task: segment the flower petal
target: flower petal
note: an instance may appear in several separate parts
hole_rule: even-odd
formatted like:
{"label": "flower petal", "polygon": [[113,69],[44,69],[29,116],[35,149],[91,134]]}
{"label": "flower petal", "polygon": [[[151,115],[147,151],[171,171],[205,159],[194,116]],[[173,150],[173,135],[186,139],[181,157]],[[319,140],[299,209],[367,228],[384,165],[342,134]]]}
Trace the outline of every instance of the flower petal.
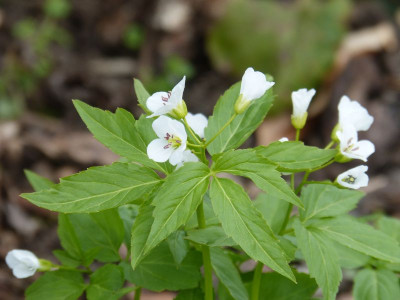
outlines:
{"label": "flower petal", "polygon": [[177,149],[173,151],[172,155],[170,156],[169,161],[171,164],[172,165],[176,165],[182,162],[183,162],[183,153],[185,149],[185,148],[181,146]]}
{"label": "flower petal", "polygon": [[307,111],[310,103],[312,99],[316,92],[315,89],[308,90],[306,89],[299,89],[299,90],[292,92],[291,98],[292,96],[293,112],[293,116],[298,117],[302,117]]}
{"label": "flower petal", "polygon": [[367,161],[367,158],[372,154],[375,152],[375,147],[373,143],[367,140],[363,140],[356,143],[354,148],[352,149],[352,153],[353,153],[358,156],[364,158],[361,160]]}
{"label": "flower petal", "polygon": [[156,139],[151,142],[150,143],[147,148],[147,154],[149,158],[157,162],[166,162],[170,157],[173,152],[173,151],[172,147],[167,147],[168,143],[168,141],[164,139]]}
{"label": "flower petal", "polygon": [[37,269],[32,268],[28,268],[24,265],[22,264],[20,264],[18,265],[12,269],[13,274],[15,277],[20,279],[29,277],[33,275],[36,271]]}
{"label": "flower petal", "polygon": [[[356,167],[342,173],[337,177],[337,182],[341,185],[352,189],[356,189],[367,186],[368,184],[369,178],[366,172],[368,170],[368,166],[362,165],[357,167]],[[353,180],[353,182],[350,182],[349,178]]]}
{"label": "flower petal", "polygon": [[164,98],[168,99],[169,97],[167,92],[157,92],[153,94],[147,99],[146,104],[147,107],[150,111],[155,112],[159,109],[165,106],[168,102],[163,101],[162,98]]}
{"label": "flower petal", "polygon": [[240,94],[242,94],[245,100],[250,101],[257,99],[264,95],[265,92],[275,84],[274,82],[268,82],[264,74],[258,71],[254,71],[254,68],[248,68],[243,75],[241,85]]}
{"label": "flower petal", "polygon": [[186,117],[186,119],[189,125],[193,130],[200,138],[204,138],[204,131],[208,124],[208,120],[207,117],[200,113],[194,115],[190,113],[188,113]]}
{"label": "flower petal", "polygon": [[338,106],[339,114],[339,123],[341,127],[345,126],[346,124],[350,124],[358,131],[364,131],[368,130],[373,123],[374,119],[363,106],[361,106],[359,102],[355,101],[351,101],[350,97],[343,96],[340,101]]}
{"label": "flower petal", "polygon": [[186,76],[184,76],[182,80],[172,89],[170,99],[169,101],[174,108],[178,105],[183,98],[183,92],[184,92]]}

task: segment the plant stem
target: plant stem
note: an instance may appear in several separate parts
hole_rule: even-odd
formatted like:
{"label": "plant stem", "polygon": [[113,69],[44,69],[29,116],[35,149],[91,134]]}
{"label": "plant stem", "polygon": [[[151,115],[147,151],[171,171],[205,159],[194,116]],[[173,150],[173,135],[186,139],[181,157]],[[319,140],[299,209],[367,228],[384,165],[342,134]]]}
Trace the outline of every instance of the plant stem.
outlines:
{"label": "plant stem", "polygon": [[187,121],[185,117],[183,120],[184,124],[190,133],[198,144],[202,145],[202,142],[198,139],[196,135],[192,130]]}
{"label": "plant stem", "polygon": [[137,288],[134,295],[134,300],[140,300],[141,296],[142,287],[141,289],[141,287],[137,287]]}
{"label": "plant stem", "polygon": [[258,262],[255,268],[254,273],[252,285],[251,290],[251,300],[258,300],[259,298],[259,291],[261,278],[262,274],[263,264],[262,262]]}
{"label": "plant stem", "polygon": [[191,147],[199,148],[203,148],[205,146],[201,145],[191,144],[192,143],[186,142],[187,145]]}
{"label": "plant stem", "polygon": [[[212,268],[211,264],[210,251],[208,246],[204,245],[201,246],[202,252],[204,269],[205,291],[205,300],[213,300],[213,294],[212,273]],[[206,226],[203,206],[203,202],[201,202],[197,209],[197,217],[199,228],[205,228]]]}
{"label": "plant stem", "polygon": [[220,128],[220,129],[211,139],[206,142],[205,147],[206,147],[215,140],[222,131],[236,118],[237,114],[238,113],[234,113],[232,116],[222,128]]}
{"label": "plant stem", "polygon": [[295,140],[298,141],[299,141],[300,135],[300,129],[296,129],[296,136]]}
{"label": "plant stem", "polygon": [[332,141],[323,149],[330,149],[335,143],[336,142]]}

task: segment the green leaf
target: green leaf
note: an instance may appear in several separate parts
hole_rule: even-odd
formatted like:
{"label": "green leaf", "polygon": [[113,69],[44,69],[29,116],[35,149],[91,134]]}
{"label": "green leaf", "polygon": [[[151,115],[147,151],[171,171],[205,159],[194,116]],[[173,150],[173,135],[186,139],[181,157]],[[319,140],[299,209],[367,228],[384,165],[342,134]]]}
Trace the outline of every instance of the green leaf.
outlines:
{"label": "green leaf", "polygon": [[131,265],[134,270],[139,262],[143,259],[144,255],[144,248],[150,232],[152,225],[154,221],[153,215],[154,207],[150,205],[151,204],[147,203],[142,204],[139,210],[138,216],[136,218],[132,228],[131,235]]}
{"label": "green leaf", "polygon": [[259,295],[259,299],[278,300],[310,300],[318,287],[314,279],[310,278],[309,274],[301,273],[297,273],[294,269],[294,274],[296,278],[297,284],[296,284],[284,277],[279,274],[274,272],[264,273],[261,278]]}
{"label": "green leaf", "polygon": [[178,293],[177,297],[174,298],[174,300],[202,300],[204,299],[204,295],[201,289],[200,288],[197,288],[193,289],[183,290]]}
{"label": "green leaf", "polygon": [[78,267],[81,263],[81,261],[74,258],[67,252],[67,251],[58,249],[52,251],[53,255],[60,261],[62,265],[68,266],[74,268]]}
{"label": "green leaf", "polygon": [[267,160],[257,155],[255,150],[251,149],[243,150],[229,151],[212,158],[216,161],[213,169],[214,171],[231,173],[232,174],[250,178],[258,187],[268,194],[279,199],[283,199],[300,207],[304,207],[299,199],[281,176],[281,173],[275,170],[276,167]]}
{"label": "green leaf", "polygon": [[399,243],[400,243],[400,220],[393,218],[383,216],[378,219],[377,225],[378,229],[394,239]]}
{"label": "green leaf", "polygon": [[139,208],[137,205],[132,204],[129,204],[118,207],[118,211],[119,215],[123,222],[124,226],[124,242],[126,245],[128,249],[128,251],[130,251],[131,243],[131,235],[132,227],[136,217],[137,217]]}
{"label": "green leaf", "polygon": [[90,214],[78,214],[60,215],[59,220],[61,220],[59,231],[60,240],[62,245],[68,252],[72,256],[87,262],[84,264],[89,264],[91,259],[95,258],[103,262],[112,262],[119,261],[120,257],[118,251],[122,243],[124,236],[124,229],[123,224],[116,210],[109,210],[98,213]]}
{"label": "green leaf", "polygon": [[295,279],[286,259],[285,255],[276,238],[272,235],[271,230],[259,211],[253,205],[247,194],[241,186],[228,179],[215,177],[211,185],[210,193],[214,210],[222,225],[226,234],[239,244],[248,255],[254,259],[262,262],[274,270],[294,281]]}
{"label": "green leaf", "polygon": [[281,200],[280,199],[270,195],[271,194],[260,193],[254,201],[253,203],[255,207],[259,210],[264,218],[275,234],[279,234],[285,220],[286,214],[287,209],[288,211],[289,203]]}
{"label": "green leaf", "polygon": [[83,213],[96,212],[115,207],[128,203],[140,203],[144,196],[161,183],[160,178],[155,172],[148,168],[133,164],[118,162],[108,166],[93,167],[74,175],[67,177],[61,179],[59,184],[55,185],[51,189],[29,194],[22,194],[21,196],[36,205],[50,210],[67,213]]}
{"label": "green leaf", "polygon": [[395,263],[400,263],[400,248],[397,242],[387,235],[366,224],[360,222],[349,216],[343,216],[339,217],[326,219],[321,219],[311,225],[325,236],[343,245],[360,252],[373,257]]}
{"label": "green leaf", "polygon": [[294,223],[294,227],[298,245],[305,259],[311,276],[316,279],[317,284],[322,290],[324,295],[324,299],[330,300],[334,300],[338,290],[339,284],[342,278],[342,274],[336,252],[330,245],[325,242],[326,238],[317,231],[304,227],[297,218]]}
{"label": "green leaf", "polygon": [[87,289],[87,300],[115,300],[119,299],[120,295],[120,290],[123,286],[124,282],[124,278],[123,269],[119,266],[111,264],[107,264],[96,270],[90,277],[90,284]]}
{"label": "green leaf", "polygon": [[164,183],[156,195],[152,203],[155,207],[153,214],[154,220],[148,239],[145,246],[144,252],[147,253],[173,232],[177,230],[180,226],[184,225],[196,210],[207,190],[209,182],[210,170],[204,163],[197,162],[195,163],[187,163],[182,167],[167,177]]}
{"label": "green leaf", "polygon": [[[96,108],[78,100],[74,100],[73,103],[80,116],[96,139],[117,154],[130,160],[144,165],[148,167],[157,169],[165,173],[169,173],[165,163],[158,163],[150,159],[147,155],[147,144],[142,137],[144,133],[139,130],[135,120],[131,113],[125,110],[120,108],[114,113]],[[155,138],[155,134],[153,131],[151,137]]]}
{"label": "green leaf", "polygon": [[311,170],[320,166],[328,162],[334,158],[337,152],[336,150],[319,149],[318,147],[306,146],[301,142],[295,141],[289,141],[287,142],[274,142],[267,146],[260,146],[256,148],[257,154],[266,158],[278,166],[278,171],[285,172],[299,172]]}
{"label": "green leaf", "polygon": [[188,241],[184,239],[185,237],[185,231],[181,230],[178,230],[174,232],[167,238],[167,241],[168,245],[176,263],[180,264],[183,260],[187,254],[189,250],[189,246]]}
{"label": "green leaf", "polygon": [[339,262],[342,268],[349,269],[356,269],[362,267],[366,265],[370,262],[371,258],[368,256],[341,244],[334,242],[336,243],[332,243],[333,247],[334,247],[339,259]]}
{"label": "green leaf", "polygon": [[301,199],[305,206],[305,210],[300,212],[300,217],[302,221],[305,221],[312,218],[330,217],[344,214],[355,208],[359,200],[363,197],[363,193],[355,190],[341,189],[331,185],[319,184],[310,184],[302,189]]}
{"label": "green leaf", "polygon": [[36,192],[43,190],[52,188],[54,185],[54,183],[48,179],[41,176],[29,170],[24,170],[25,175],[33,188]]}
{"label": "green leaf", "polygon": [[237,245],[231,238],[227,236],[222,227],[218,226],[208,226],[208,227],[200,229],[191,230],[187,232],[186,240],[187,239],[196,243],[213,247],[226,247],[233,246]]}
{"label": "green leaf", "polygon": [[[253,101],[247,110],[243,113],[237,116],[229,126],[225,129],[218,136],[207,148],[208,152],[212,155],[239,147],[255,130],[262,122],[271,106],[273,101],[273,89],[271,88],[260,98]],[[234,114],[234,105],[239,95],[240,87],[240,82],[235,84],[222,95],[215,106],[213,114],[209,119],[208,125],[205,130],[205,139],[209,141]]]}
{"label": "green leaf", "polygon": [[354,282],[353,294],[355,300],[381,300],[400,299],[400,289],[398,276],[392,272],[388,270],[380,270],[364,269],[359,272],[356,276]]}
{"label": "green leaf", "polygon": [[82,275],[78,272],[68,271],[60,271],[56,271],[48,272],[43,275],[31,285],[27,289],[25,292],[26,300],[38,300],[49,299],[50,294],[52,300],[73,300],[77,299],[81,296],[84,291],[86,287],[84,283]]}
{"label": "green leaf", "polygon": [[228,290],[231,296],[236,300],[244,300],[249,299],[247,291],[242,281],[239,273],[236,267],[233,263],[228,254],[225,253],[222,249],[214,247],[210,249],[211,259],[212,266],[217,276],[221,282]]}
{"label": "green leaf", "polygon": [[172,290],[188,289],[197,287],[198,283],[201,278],[200,270],[201,262],[201,257],[200,253],[193,251],[189,252],[180,265],[176,263],[167,243],[163,242],[159,246],[155,248],[139,263],[137,267],[133,270],[130,264],[126,262],[122,262],[121,265],[123,267],[126,279],[136,285],[153,291]]}
{"label": "green leaf", "polygon": [[140,80],[135,78],[134,81],[134,88],[138,101],[139,105],[147,114],[151,114],[151,113],[150,109],[149,111],[146,104],[147,100],[150,96],[150,95],[143,85],[141,81]]}

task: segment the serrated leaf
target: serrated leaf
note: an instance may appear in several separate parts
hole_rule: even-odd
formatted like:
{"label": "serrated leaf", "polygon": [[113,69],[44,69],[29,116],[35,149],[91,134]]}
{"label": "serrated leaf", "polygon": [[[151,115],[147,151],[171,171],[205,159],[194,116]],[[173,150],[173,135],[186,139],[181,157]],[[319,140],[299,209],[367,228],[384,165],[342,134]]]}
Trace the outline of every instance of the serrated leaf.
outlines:
{"label": "serrated leaf", "polygon": [[147,100],[150,96],[150,95],[143,85],[141,81],[140,80],[135,78],[134,81],[134,86],[135,94],[136,94],[139,105],[147,114],[151,114],[151,113],[150,109],[149,111],[146,104]]}
{"label": "serrated leaf", "polygon": [[79,255],[77,258],[83,257],[84,261],[90,263],[91,259],[95,258],[100,261],[105,262],[112,262],[119,261],[120,257],[118,251],[122,243],[124,236],[124,229],[123,224],[116,210],[107,210],[99,213],[89,214],[76,214],[60,215],[62,229],[59,229],[61,242],[63,246],[69,246],[65,249],[72,252],[71,255]]}
{"label": "serrated leaf", "polygon": [[25,294],[27,300],[38,300],[49,299],[50,294],[52,300],[73,300],[77,299],[81,296],[84,291],[86,287],[84,283],[82,275],[78,272],[68,271],[60,271],[56,271],[48,272],[43,275],[26,289]]}
{"label": "serrated leaf", "polygon": [[226,247],[238,245],[230,238],[226,234],[220,226],[208,226],[208,227],[200,229],[191,230],[187,232],[186,240],[187,239],[196,243],[206,245],[212,247]]}
{"label": "serrated leaf", "polygon": [[143,259],[144,255],[144,248],[147,240],[154,220],[153,215],[154,207],[147,203],[143,203],[139,209],[139,212],[132,227],[131,236],[131,265],[134,270],[139,262]]}
{"label": "serrated leaf", "polygon": [[271,234],[271,230],[259,211],[253,205],[247,194],[241,186],[228,179],[215,177],[211,185],[210,195],[215,213],[221,222],[225,232],[229,236],[242,247],[247,254],[254,259],[262,262],[274,270],[294,281],[295,279],[286,259],[285,255],[276,238]]}
{"label": "serrated leaf", "polygon": [[[148,143],[145,143],[143,137],[143,133],[138,130],[138,126],[134,123],[140,122],[135,120],[131,113],[125,110],[120,108],[114,113],[96,108],[78,100],[74,100],[73,103],[83,121],[97,140],[102,143],[112,151],[117,154],[130,160],[133,162],[137,162],[151,168],[157,169],[165,173],[168,173],[167,163],[158,163],[150,159],[147,155],[147,147]],[[154,132],[152,132],[152,137],[156,138]]]}
{"label": "serrated leaf", "polygon": [[[260,98],[253,101],[247,110],[243,113],[237,116],[231,124],[225,129],[218,136],[207,148],[208,152],[212,155],[239,147],[255,130],[261,123],[264,119],[272,104],[273,100],[273,89],[271,88]],[[209,141],[234,114],[234,105],[239,95],[240,87],[240,82],[235,84],[222,95],[215,106],[213,114],[209,119],[208,125],[205,130],[205,139]]]}
{"label": "serrated leaf", "polygon": [[301,199],[305,207],[305,211],[300,211],[300,217],[302,221],[305,221],[312,218],[330,217],[344,214],[354,209],[359,201],[364,195],[364,193],[355,190],[341,189],[331,185],[319,184],[310,184],[302,189]]}
{"label": "serrated leaf", "polygon": [[37,174],[29,170],[24,170],[25,175],[33,188],[36,192],[47,189],[51,188],[54,184],[53,182],[48,179]]}
{"label": "serrated leaf", "polygon": [[189,252],[180,265],[176,263],[166,242],[164,242],[152,250],[137,266],[134,271],[129,263],[125,262],[120,263],[124,270],[125,278],[132,283],[147,289],[154,291],[187,289],[196,287],[201,278],[200,268],[201,264],[201,257],[200,253],[193,251]]}
{"label": "serrated leaf", "polygon": [[304,227],[298,219],[296,219],[293,226],[294,226],[296,238],[300,249],[306,261],[311,276],[316,279],[318,285],[322,290],[324,295],[324,299],[329,300],[334,300],[342,277],[342,273],[339,264],[337,255],[335,251],[329,244],[325,243],[324,238],[320,233]]}
{"label": "serrated leaf", "polygon": [[256,150],[250,149],[246,149],[244,150],[232,150],[214,157],[215,163],[213,170],[219,172],[225,172],[250,178],[258,187],[268,194],[279,199],[284,200],[303,208],[303,205],[300,200],[281,176],[281,173],[275,170],[276,166],[272,165],[268,160],[256,155]]}
{"label": "serrated leaf", "polygon": [[238,300],[244,300],[249,299],[247,291],[243,283],[239,273],[236,267],[233,263],[228,254],[225,253],[222,249],[214,247],[210,249],[211,260],[212,266],[217,276],[221,282],[228,290],[233,299]]}
{"label": "serrated leaf", "polygon": [[341,217],[321,219],[311,225],[325,236],[343,245],[360,252],[382,260],[398,263],[400,262],[400,248],[397,242],[389,236],[381,232],[366,224],[359,222],[355,219],[349,216],[341,216]]}
{"label": "serrated leaf", "polygon": [[111,264],[108,264],[101,267],[94,272],[90,277],[90,284],[87,289],[86,295],[88,300],[116,300],[120,298],[120,290],[123,286],[124,282],[124,278],[123,269],[119,266]]}
{"label": "serrated leaf", "polygon": [[260,193],[254,201],[253,203],[255,207],[259,210],[264,218],[275,234],[279,234],[282,227],[285,221],[286,213],[285,213],[288,209],[289,203],[273,196],[269,194],[264,193]]}
{"label": "serrated leaf", "polygon": [[183,260],[187,254],[189,250],[189,245],[187,240],[185,240],[185,231],[181,230],[176,230],[178,231],[173,232],[166,240],[176,263],[180,264]]}
{"label": "serrated leaf", "polygon": [[393,300],[400,299],[400,289],[398,276],[392,272],[388,270],[381,270],[365,269],[358,272],[354,280],[354,284],[353,293],[355,300]]}
{"label": "serrated leaf", "polygon": [[261,278],[259,295],[259,299],[278,300],[310,300],[313,295],[318,287],[314,279],[312,279],[308,274],[295,272],[294,270],[294,274],[296,278],[297,284],[296,284],[284,277],[277,273],[273,272],[264,273]]}
{"label": "serrated leaf", "polygon": [[145,195],[159,185],[161,181],[158,175],[151,169],[134,164],[122,163],[117,163],[107,166],[93,167],[74,175],[67,177],[61,179],[59,184],[55,185],[50,189],[38,192],[27,194],[22,194],[21,196],[36,205],[51,210],[66,213],[85,213],[96,212],[115,207],[128,203],[140,203]]}
{"label": "serrated leaf", "polygon": [[204,299],[204,295],[201,289],[200,288],[196,288],[194,289],[190,289],[179,291],[178,295],[173,299],[175,300],[202,300]]}
{"label": "serrated leaf", "polygon": [[138,215],[139,207],[140,206],[132,204],[129,204],[118,207],[118,212],[120,217],[123,222],[124,226],[124,242],[126,245],[128,249],[128,251],[130,251],[131,245],[131,233],[133,224],[137,215]]}
{"label": "serrated leaf", "polygon": [[377,224],[378,229],[394,239],[399,243],[400,243],[400,220],[393,218],[383,216],[378,219]]}
{"label": "serrated leaf", "polygon": [[52,251],[53,255],[60,261],[62,265],[68,266],[74,268],[78,267],[81,263],[81,261],[74,258],[67,252],[67,251],[58,249]]}
{"label": "serrated leaf", "polygon": [[278,166],[278,171],[285,172],[298,172],[307,171],[319,167],[333,159],[337,152],[336,150],[322,149],[310,146],[305,146],[302,142],[294,141],[289,141],[287,142],[274,142],[267,146],[260,146],[256,148],[257,154],[266,158]]}
{"label": "serrated leaf", "polygon": [[195,163],[187,163],[182,167],[167,177],[164,183],[156,195],[152,203],[155,207],[153,214],[154,220],[148,239],[145,246],[144,252],[147,253],[181,226],[185,224],[196,210],[208,188],[210,172],[209,168],[203,163],[197,162]]}
{"label": "serrated leaf", "polygon": [[368,262],[372,259],[368,256],[364,254],[350,248],[339,243],[334,242],[332,244],[335,249],[336,254],[337,253],[341,267],[345,269],[356,269],[364,266],[368,264]]}

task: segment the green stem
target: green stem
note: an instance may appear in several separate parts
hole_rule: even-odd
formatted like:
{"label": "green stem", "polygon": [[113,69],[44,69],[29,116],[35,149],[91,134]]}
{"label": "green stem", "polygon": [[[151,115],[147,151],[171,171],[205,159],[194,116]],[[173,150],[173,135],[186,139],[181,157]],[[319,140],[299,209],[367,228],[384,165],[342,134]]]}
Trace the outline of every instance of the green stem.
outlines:
{"label": "green stem", "polygon": [[296,139],[294,140],[299,141],[300,135],[300,129],[296,129]]}
{"label": "green stem", "polygon": [[198,139],[196,135],[192,130],[187,121],[185,117],[183,120],[184,124],[190,133],[198,144],[202,145],[202,142]]}
{"label": "green stem", "polygon": [[[213,293],[212,274],[212,270],[210,252],[209,247],[205,245],[201,245],[202,252],[204,269],[205,291],[205,300],[213,300]],[[199,228],[205,228],[206,226],[203,206],[203,202],[201,202],[197,209],[197,217]]]}
{"label": "green stem", "polygon": [[332,141],[323,149],[330,149],[335,143],[336,142]]}
{"label": "green stem", "polygon": [[134,295],[134,300],[140,300],[141,296],[142,287],[137,287]]}
{"label": "green stem", "polygon": [[211,139],[206,142],[205,147],[206,147],[213,142],[224,129],[236,118],[237,114],[238,113],[234,113],[232,116],[222,128],[220,128],[220,129]]}
{"label": "green stem", "polygon": [[201,145],[191,144],[192,143],[186,142],[187,145],[191,147],[199,148],[203,148],[205,146]]}
{"label": "green stem", "polygon": [[261,278],[262,274],[263,264],[262,262],[258,262],[255,268],[254,273],[252,285],[251,290],[251,300],[258,300],[259,298],[259,293]]}

